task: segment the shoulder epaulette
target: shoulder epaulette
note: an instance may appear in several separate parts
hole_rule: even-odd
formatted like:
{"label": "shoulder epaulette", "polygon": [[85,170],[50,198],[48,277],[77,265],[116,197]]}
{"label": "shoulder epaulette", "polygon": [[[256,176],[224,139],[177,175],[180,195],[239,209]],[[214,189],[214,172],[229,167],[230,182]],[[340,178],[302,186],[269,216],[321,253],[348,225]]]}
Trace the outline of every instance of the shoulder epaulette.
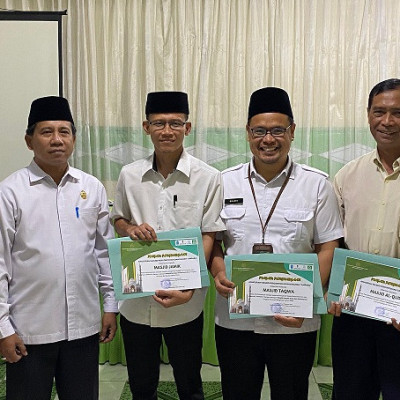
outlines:
{"label": "shoulder epaulette", "polygon": [[305,164],[299,164],[300,167],[305,170],[320,174],[326,178],[330,177],[328,176],[330,175],[323,171]]}

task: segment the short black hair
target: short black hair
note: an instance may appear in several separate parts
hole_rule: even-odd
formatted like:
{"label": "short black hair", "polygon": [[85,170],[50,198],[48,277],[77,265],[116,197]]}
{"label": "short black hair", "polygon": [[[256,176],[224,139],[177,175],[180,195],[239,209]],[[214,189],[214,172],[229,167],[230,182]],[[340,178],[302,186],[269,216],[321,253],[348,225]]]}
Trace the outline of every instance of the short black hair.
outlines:
{"label": "short black hair", "polygon": [[[33,134],[37,124],[36,123],[27,127],[26,131],[26,135],[33,136]],[[75,125],[71,122],[70,121],[71,127],[71,128],[73,135],[76,135],[76,129]]]}
{"label": "short black hair", "polygon": [[369,95],[368,102],[367,110],[369,111],[372,105],[373,98],[378,95],[384,92],[394,90],[400,88],[400,79],[395,78],[391,78],[381,82],[375,85],[372,89]]}

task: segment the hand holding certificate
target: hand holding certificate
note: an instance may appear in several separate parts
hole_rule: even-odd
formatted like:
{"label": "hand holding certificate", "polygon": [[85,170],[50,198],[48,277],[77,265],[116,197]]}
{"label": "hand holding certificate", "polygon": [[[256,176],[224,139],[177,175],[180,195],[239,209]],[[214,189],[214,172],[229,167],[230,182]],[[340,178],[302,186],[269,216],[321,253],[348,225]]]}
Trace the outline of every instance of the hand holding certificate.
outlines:
{"label": "hand holding certificate", "polygon": [[400,321],[400,260],[388,257],[381,256],[341,249],[336,249],[334,257],[329,288],[328,302],[333,301],[339,301],[342,307],[343,312],[380,320],[390,322],[392,317]]}
{"label": "hand holding certificate", "polygon": [[109,250],[112,273],[115,289],[116,299],[122,299],[153,295],[156,290],[185,290],[199,288],[203,286],[208,286],[209,283],[200,230],[196,227],[182,230],[158,233],[158,241],[133,241],[128,238],[113,239],[109,241]]}
{"label": "hand holding certificate", "polygon": [[253,317],[265,315],[279,315],[295,317],[312,318],[313,312],[326,313],[326,308],[324,304],[317,257],[315,254],[260,254],[256,255],[227,256],[225,260],[228,277],[236,284],[233,295],[229,299],[229,310],[231,319]]}

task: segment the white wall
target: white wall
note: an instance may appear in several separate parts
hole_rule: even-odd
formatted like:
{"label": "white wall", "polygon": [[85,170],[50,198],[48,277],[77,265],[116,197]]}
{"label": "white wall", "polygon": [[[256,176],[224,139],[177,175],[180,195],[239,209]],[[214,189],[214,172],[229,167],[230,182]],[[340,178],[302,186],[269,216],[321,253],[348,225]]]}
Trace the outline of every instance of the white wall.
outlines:
{"label": "white wall", "polygon": [[31,102],[36,98],[49,95],[59,95],[59,79],[58,38],[58,21],[18,21],[0,20],[0,168],[0,182],[12,172],[29,164],[33,153],[27,149],[24,139],[24,134],[27,124],[27,119]]}

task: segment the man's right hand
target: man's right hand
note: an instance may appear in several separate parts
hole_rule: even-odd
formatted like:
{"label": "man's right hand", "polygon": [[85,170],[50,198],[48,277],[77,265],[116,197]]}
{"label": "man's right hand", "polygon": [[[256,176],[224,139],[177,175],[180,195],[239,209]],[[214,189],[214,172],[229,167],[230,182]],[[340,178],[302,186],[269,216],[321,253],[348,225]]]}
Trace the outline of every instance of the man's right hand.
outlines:
{"label": "man's right hand", "polygon": [[21,338],[15,333],[13,335],[0,339],[0,352],[7,362],[13,363],[17,362],[24,356],[28,355],[25,345]]}
{"label": "man's right hand", "polygon": [[335,302],[331,301],[331,304],[329,308],[328,309],[328,314],[330,314],[334,316],[338,317],[342,314],[341,313],[342,308],[339,302]]}
{"label": "man's right hand", "polygon": [[154,230],[149,224],[145,223],[144,223],[140,225],[130,225],[126,230],[130,238],[133,240],[153,241],[157,240],[157,236],[155,231]]}
{"label": "man's right hand", "polygon": [[233,293],[233,289],[235,288],[235,284],[226,277],[226,273],[223,269],[222,271],[220,271],[214,276],[214,280],[216,289],[220,295],[226,298],[228,297],[228,295]]}

